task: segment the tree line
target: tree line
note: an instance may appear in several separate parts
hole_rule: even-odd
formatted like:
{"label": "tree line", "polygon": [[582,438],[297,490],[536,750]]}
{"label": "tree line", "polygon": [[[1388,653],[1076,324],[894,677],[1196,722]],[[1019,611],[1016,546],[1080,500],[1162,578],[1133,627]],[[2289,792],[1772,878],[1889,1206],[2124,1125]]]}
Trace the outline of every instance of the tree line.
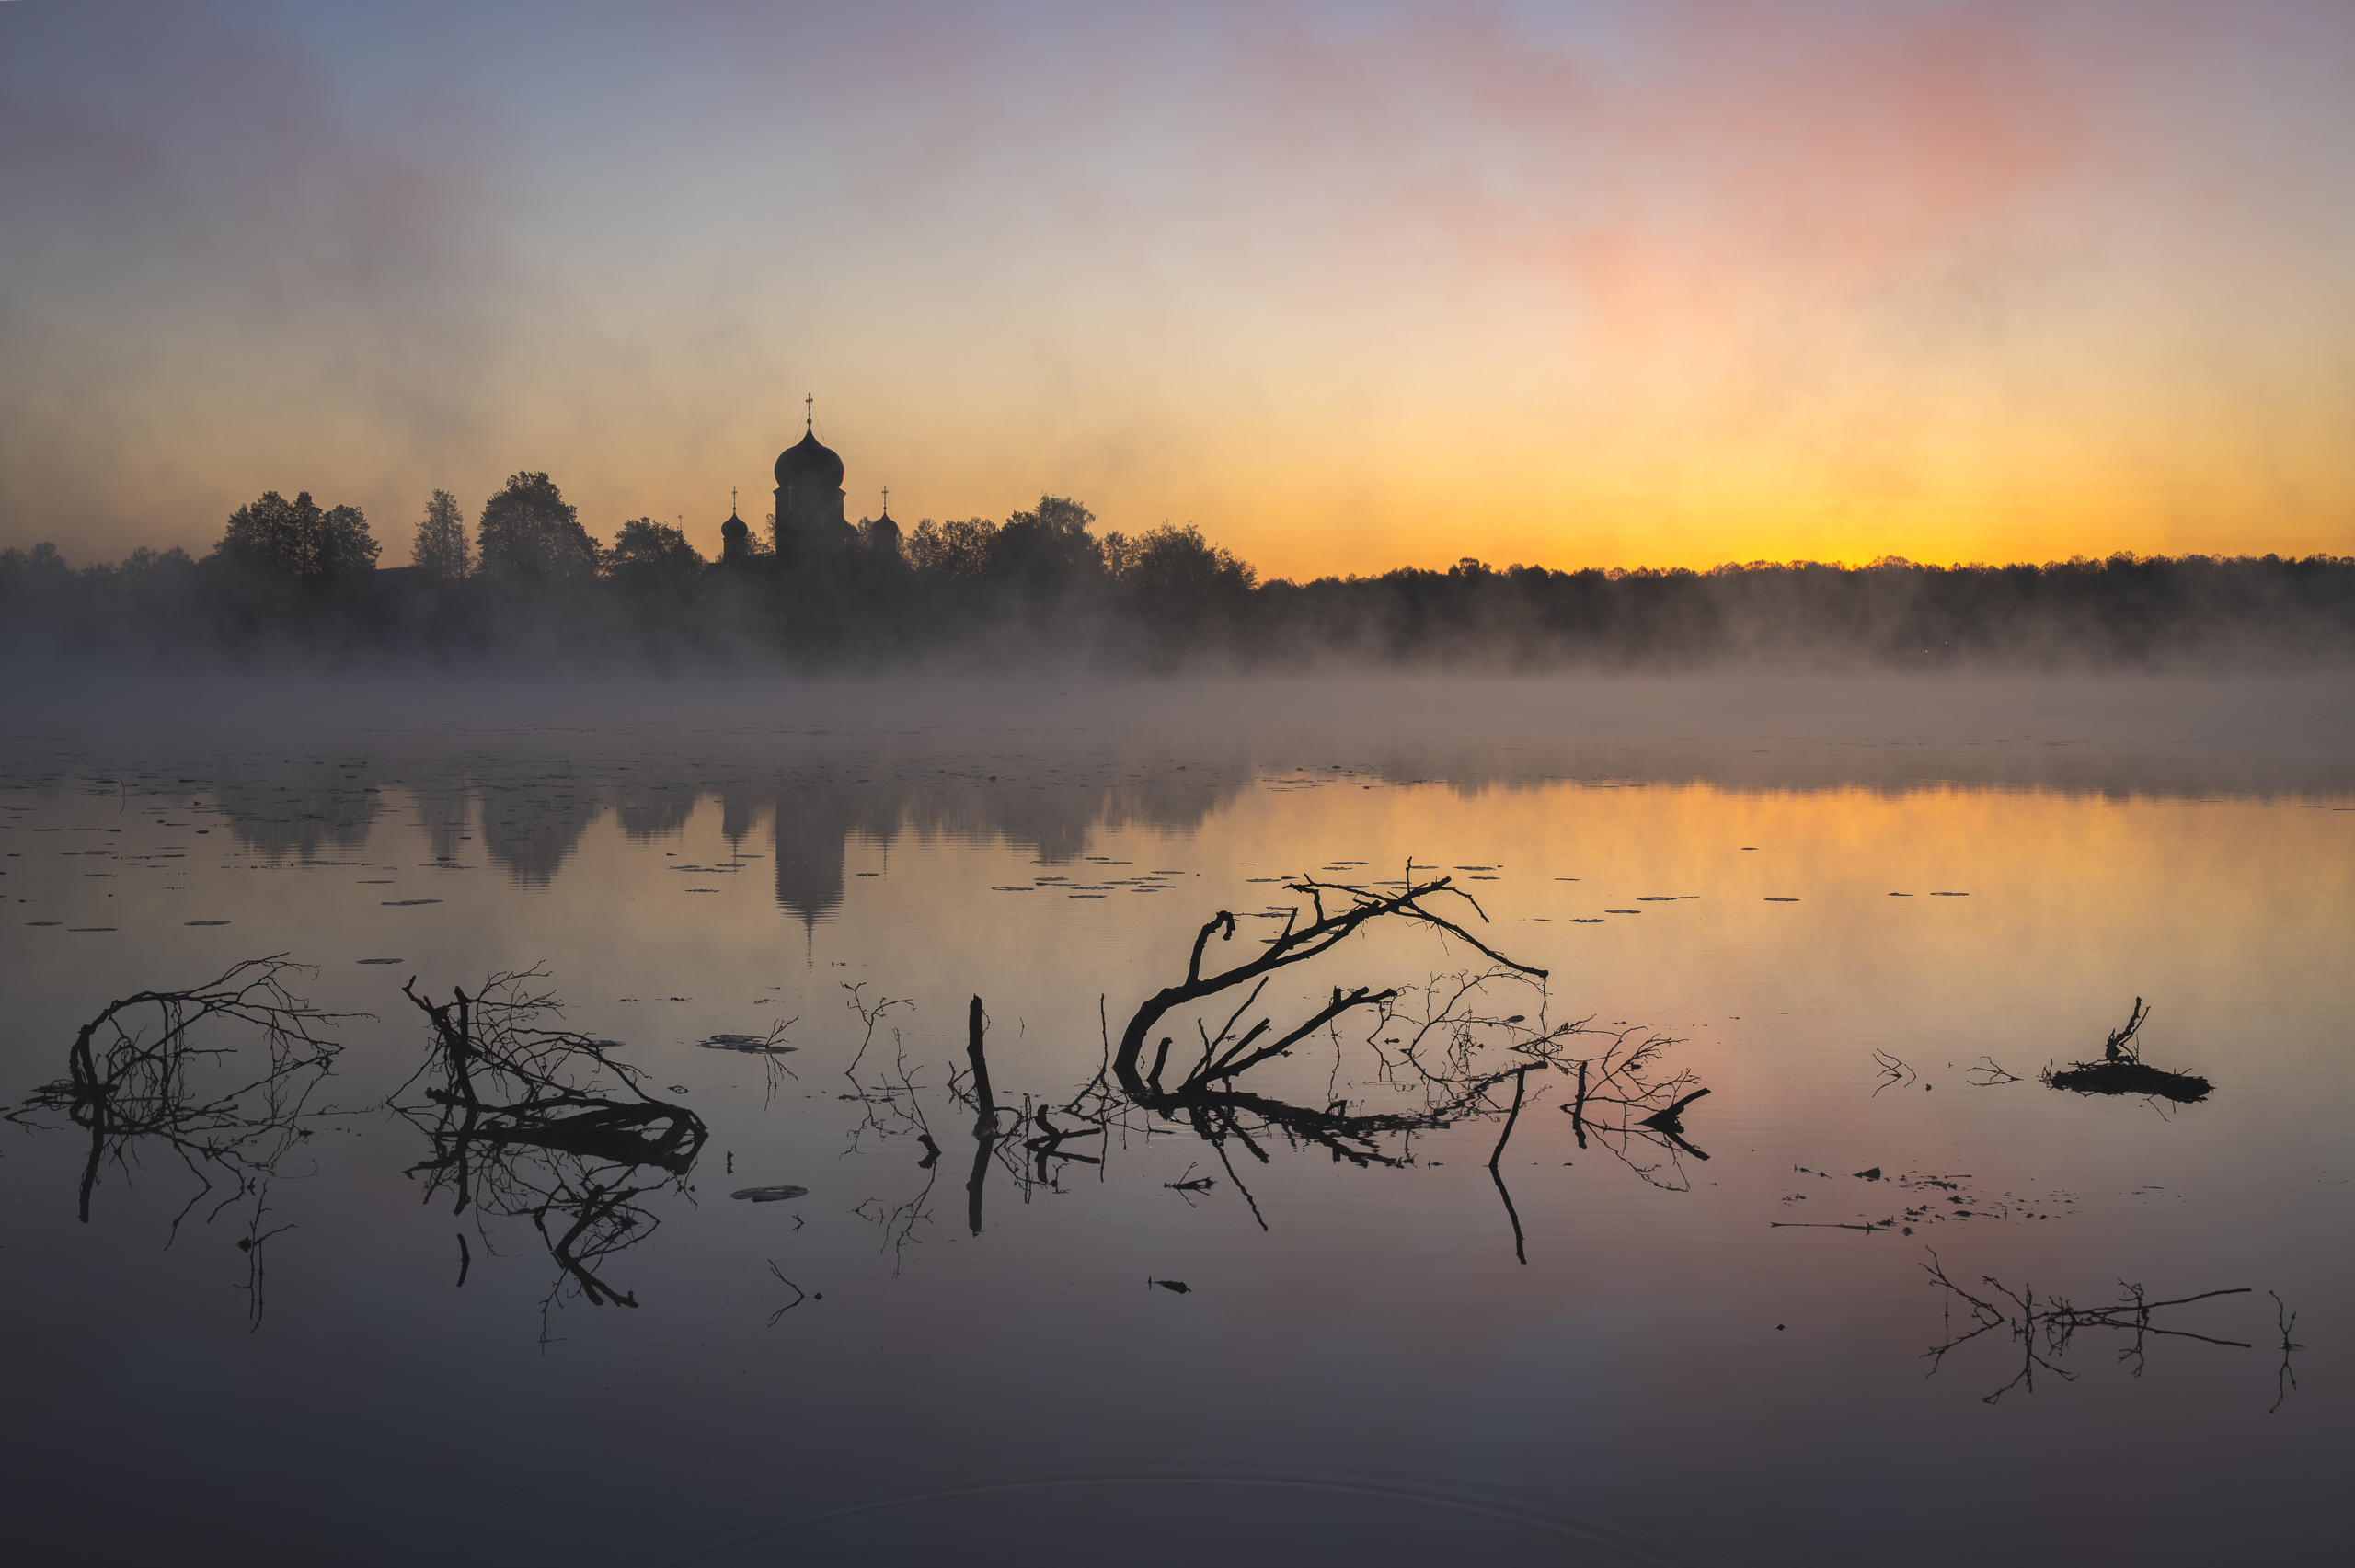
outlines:
{"label": "tree line", "polygon": [[738,559],[706,560],[678,527],[639,517],[600,544],[546,473],[522,471],[485,501],[470,529],[458,499],[437,488],[414,528],[408,568],[388,571],[362,509],[270,491],[234,512],[209,555],[141,548],[119,563],[70,567],[52,544],[0,551],[0,643],[22,656],[266,661],[273,658],[682,665],[780,660],[802,668],[871,668],[932,660],[1132,669],[1295,670],[1340,663],[1508,670],[1560,667],[1683,668],[1734,661],[1944,668],[1974,665],[2200,668],[2343,661],[2355,652],[2355,556],[2084,556],[2037,565],[1932,567],[1889,556],[1867,565],[1752,562],[1707,569],[1564,570],[1463,559],[1452,567],[1271,582],[1191,525],[1107,532],[1079,501],[1051,496],[1005,519],[925,520],[903,533],[888,517],[842,526],[839,538],[754,533]]}

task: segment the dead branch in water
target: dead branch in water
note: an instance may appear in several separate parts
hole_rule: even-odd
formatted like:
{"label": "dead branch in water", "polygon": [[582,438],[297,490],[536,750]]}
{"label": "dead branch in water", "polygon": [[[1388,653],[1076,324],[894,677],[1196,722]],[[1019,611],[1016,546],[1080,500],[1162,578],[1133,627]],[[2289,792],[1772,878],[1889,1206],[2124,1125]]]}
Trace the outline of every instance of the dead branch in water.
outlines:
{"label": "dead branch in water", "polygon": [[1909,1087],[1918,1080],[1918,1074],[1910,1065],[1885,1050],[1876,1048],[1871,1052],[1879,1070],[1879,1085],[1874,1092],[1876,1095],[1892,1087]]}
{"label": "dead branch in water", "polygon": [[2020,1082],[2020,1075],[2013,1073],[1993,1060],[1991,1056],[1982,1054],[1978,1062],[1965,1070],[1968,1080],[1974,1087],[1990,1087]]}
{"label": "dead branch in water", "polygon": [[[1258,956],[1222,971],[1204,973],[1210,940],[1232,941],[1238,927],[1233,912],[1222,910],[1198,931],[1181,980],[1150,996],[1131,1016],[1110,1066],[1121,1090],[1140,1108],[1187,1126],[1211,1145],[1256,1216],[1257,1205],[1228,1155],[1230,1142],[1264,1164],[1270,1136],[1362,1167],[1408,1163],[1407,1149],[1385,1147],[1393,1136],[1446,1127],[1465,1117],[1501,1116],[1505,1127],[1488,1164],[1515,1231],[1517,1255],[1525,1256],[1525,1242],[1500,1173],[1501,1151],[1530,1093],[1527,1075],[1540,1070],[1579,1074],[1580,1093],[1568,1109],[1582,1147],[1590,1128],[1608,1133],[1614,1152],[1648,1180],[1681,1188],[1682,1176],[1661,1181],[1653,1173],[1684,1154],[1708,1158],[1683,1139],[1677,1114],[1706,1093],[1685,1073],[1654,1082],[1648,1067],[1670,1039],[1593,1028],[1591,1019],[1549,1025],[1545,971],[1508,958],[1428,904],[1442,893],[1460,897],[1484,920],[1478,906],[1444,878],[1414,881],[1411,869],[1401,891],[1300,878],[1286,885],[1308,905],[1294,908]],[[1466,944],[1493,962],[1490,969],[1438,976],[1420,987],[1333,986],[1300,1022],[1280,1031],[1271,1013],[1246,1024],[1276,974],[1330,952],[1344,937],[1391,920],[1419,925]],[[1323,1035],[1341,1046],[1340,1026],[1350,1017],[1368,1019],[1364,1038],[1384,1083],[1419,1096],[1420,1104],[1393,1111],[1352,1114],[1345,1098],[1307,1105],[1237,1087],[1238,1078]],[[1213,1003],[1220,1013],[1195,1020],[1191,1063],[1174,1084],[1167,1080],[1174,1034],[1157,1040],[1149,1069],[1143,1065],[1144,1044],[1172,1012]],[[1646,1162],[1630,1150],[1644,1141],[1667,1152],[1666,1162]],[[1600,1053],[1576,1056],[1587,1035],[1606,1039]],[[1499,1006],[1500,990],[1527,988]]]}
{"label": "dead branch in water", "polygon": [[2049,1066],[2040,1077],[2051,1087],[2084,1094],[2138,1095],[2165,1099],[2179,1104],[2196,1104],[2207,1098],[2214,1086],[2204,1077],[2161,1069],[2143,1063],[2136,1039],[2151,1013],[2137,996],[2126,1024],[2106,1036],[2103,1059],[2097,1062],[2076,1062],[2057,1070]]}
{"label": "dead branch in water", "polygon": [[881,998],[870,1004],[864,997],[865,982],[854,984],[846,983],[842,987],[848,994],[846,1005],[861,1021],[864,1026],[860,1047],[844,1071],[844,1076],[856,1082],[856,1071],[873,1041],[874,1033],[883,1017],[893,1008],[914,1009],[913,1000]]}
{"label": "dead branch in water", "polygon": [[2108,1034],[2106,1039],[2104,1059],[2106,1062],[2139,1062],[2139,1049],[2131,1044],[2149,1016],[2142,998],[2138,996],[2135,1000],[2127,1023],[2120,1028]]}
{"label": "dead branch in water", "polygon": [[[322,1015],[286,988],[287,977],[316,973],[280,955],[238,962],[213,980],[187,990],[142,991],[111,1002],[80,1029],[67,1052],[68,1076],[34,1090],[7,1119],[32,1126],[41,1125],[25,1113],[57,1113],[91,1133],[91,1149],[78,1194],[78,1218],[88,1222],[91,1196],[103,1162],[122,1163],[133,1140],[149,1138],[173,1148],[209,1191],[202,1165],[238,1175],[256,1168],[253,1148],[287,1129],[341,1047],[317,1030],[347,1015]],[[258,1066],[229,1067],[233,1047],[196,1044],[192,1032],[212,1023],[242,1024],[260,1031],[266,1052]],[[217,1080],[199,1076],[205,1067],[229,1069]],[[136,1022],[152,1008],[153,1036]]]}
{"label": "dead branch in water", "polygon": [[[324,1026],[359,1014],[323,1014],[288,989],[289,978],[316,973],[281,954],[236,963],[212,980],[183,990],[141,991],[111,1002],[80,1028],[67,1052],[67,1076],[34,1090],[6,1119],[37,1128],[52,1114],[88,1132],[88,1148],[77,1192],[77,1217],[86,1224],[102,1171],[110,1164],[129,1176],[142,1147],[167,1148],[196,1183],[196,1190],[170,1222],[170,1235],[224,1180],[232,1189],[204,1215],[208,1223],[239,1200],[250,1200],[246,1236],[237,1243],[246,1259],[249,1320],[258,1328],[263,1312],[264,1243],[291,1226],[262,1229],[269,1183],[283,1161],[312,1133],[306,1123],[331,1114],[308,1104],[341,1047]],[[259,1032],[264,1049],[258,1059],[213,1040],[224,1025]]]}
{"label": "dead branch in water", "polygon": [[[1686,1139],[1680,1113],[1706,1093],[1688,1070],[1656,1078],[1662,1054],[1678,1041],[1669,1036],[1646,1035],[1630,1045],[1643,1031],[1633,1027],[1596,1028],[1589,1018],[1570,1026],[1570,1035],[1607,1041],[1601,1052],[1570,1063],[1576,1074],[1576,1093],[1562,1110],[1570,1116],[1579,1148],[1602,1147],[1648,1183],[1672,1190],[1690,1189],[1679,1158],[1685,1154],[1705,1162],[1711,1156]],[[1666,1152],[1666,1159],[1653,1159],[1645,1146]]]}
{"label": "dead branch in water", "polygon": [[2286,1304],[2277,1293],[2268,1290],[2277,1307],[2277,1326],[2280,1339],[2281,1358],[2277,1370],[2277,1398],[2268,1415],[2278,1413],[2289,1392],[2296,1391],[2297,1382],[2292,1362],[2292,1353],[2304,1346],[2291,1340],[2290,1335],[2295,1325],[2297,1314],[2288,1310]]}
{"label": "dead branch in water", "polygon": [[[608,1258],[645,1240],[660,1224],[640,1198],[667,1185],[682,1192],[708,1133],[699,1116],[683,1106],[653,1099],[639,1088],[640,1071],[607,1056],[616,1043],[541,1024],[560,1005],[551,994],[528,989],[543,973],[534,969],[493,976],[472,996],[454,987],[451,1002],[436,1003],[414,991],[414,977],[402,989],[429,1022],[436,1049],[389,1104],[430,1138],[433,1152],[408,1173],[427,1174],[425,1196],[450,1192],[454,1212],[530,1219],[560,1272],[543,1305],[543,1320],[569,1285],[593,1305],[637,1306],[634,1295],[612,1286],[599,1274]],[[422,1105],[400,1104],[400,1095],[431,1073]]]}
{"label": "dead branch in water", "polygon": [[[1418,923],[1461,941],[1502,967],[1542,981],[1545,971],[1514,963],[1478,940],[1461,925],[1430,909],[1426,902],[1443,894],[1460,898],[1485,920],[1476,902],[1443,876],[1393,893],[1303,877],[1285,886],[1309,901],[1315,918],[1304,927],[1297,906],[1286,919],[1283,930],[1252,959],[1207,976],[1201,970],[1210,938],[1231,941],[1238,930],[1234,913],[1223,910],[1200,928],[1193,944],[1184,979],[1157,992],[1140,1005],[1126,1026],[1112,1065],[1124,1089],[1136,1097],[1158,1093],[1157,1081],[1168,1041],[1157,1055],[1153,1084],[1138,1072],[1143,1044],[1154,1027],[1166,1013],[1318,957],[1373,921],[1396,919]],[[1200,1064],[1181,1087],[1200,1087],[1234,1077],[1303,1039],[1352,1007],[1380,1004],[1393,994],[1361,987],[1346,993],[1335,987],[1330,1003],[1317,1017],[1265,1046],[1253,1047],[1270,1025],[1265,1021],[1235,1040],[1225,1054]],[[1330,894],[1344,904],[1328,912],[1325,900]]]}
{"label": "dead branch in water", "polygon": [[[1989,1276],[1980,1283],[2008,1306],[1970,1293],[1947,1276],[1935,1250],[1923,1266],[1934,1285],[1947,1293],[1947,1337],[1924,1353],[1934,1376],[1948,1352],[2000,1328],[2021,1349],[2022,1366],[2010,1380],[1982,1400],[1992,1406],[2014,1389],[2024,1387],[2033,1394],[2036,1374],[2040,1370],[2072,1382],[2076,1375],[2054,1365],[2081,1329],[2112,1329],[2131,1333],[2133,1337],[2118,1354],[2138,1378],[2142,1373],[2148,1340],[2157,1338],[2183,1339],[2223,1347],[2251,1348],[2251,1344],[2155,1325],[2151,1315],[2161,1310],[2219,1298],[2250,1294],[2248,1288],[2232,1288],[2156,1301],[2148,1299],[2143,1286],[2120,1281],[2124,1299],[2113,1304],[2081,1308],[2058,1296],[2039,1300],[2030,1285],[2015,1290]],[[1967,1328],[1958,1331],[1953,1324],[1952,1303],[1968,1304]]]}
{"label": "dead branch in water", "polygon": [[639,1088],[640,1070],[606,1056],[616,1042],[595,1040],[573,1031],[540,1027],[536,1020],[560,1007],[552,994],[526,992],[523,983],[545,977],[536,969],[494,976],[473,997],[454,987],[452,1002],[436,1004],[415,992],[413,976],[402,990],[431,1024],[444,1082],[425,1091],[426,1099],[464,1114],[463,1137],[484,1145],[530,1145],[596,1161],[682,1173],[691,1165],[706,1132],[699,1117],[684,1107],[652,1099]]}
{"label": "dead branch in water", "polygon": [[1514,1093],[1504,1127],[1488,1162],[1488,1169],[1505,1208],[1513,1232],[1517,1263],[1527,1265],[1525,1238],[1516,1207],[1499,1169],[1501,1156],[1515,1127],[1523,1103],[1526,1075],[1540,1064],[1533,1063],[1513,1070]]}
{"label": "dead branch in water", "polygon": [[[1095,1077],[1066,1102],[1000,1103],[984,1043],[986,1018],[980,997],[970,1001],[966,1068],[949,1078],[948,1092],[973,1110],[974,1152],[967,1186],[969,1229],[979,1234],[991,1162],[1005,1164],[1025,1200],[1078,1168],[1102,1172],[1119,1134],[1154,1136],[1172,1129],[1129,1121],[1131,1110],[1186,1129],[1209,1145],[1225,1176],[1263,1230],[1267,1221],[1235,1155],[1267,1165],[1277,1142],[1362,1168],[1412,1165],[1411,1134],[1495,1116],[1503,1126],[1488,1163],[1525,1262],[1525,1238],[1502,1176],[1501,1156],[1527,1104],[1545,1092],[1527,1082],[1538,1070],[1578,1073],[1580,1095],[1569,1109],[1582,1147],[1591,1132],[1648,1182],[1683,1191],[1680,1155],[1709,1158],[1683,1139],[1680,1114],[1706,1093],[1687,1072],[1655,1076],[1655,1059],[1672,1040],[1630,1028],[1594,1029],[1591,1020],[1549,1024],[1545,971],[1505,957],[1425,902],[1455,891],[1445,879],[1412,880],[1398,892],[1303,878],[1287,885],[1304,899],[1255,958],[1206,973],[1212,939],[1233,941],[1239,922],[1223,910],[1196,932],[1179,980],[1141,1002]],[[1254,1018],[1276,975],[1330,952],[1343,938],[1384,921],[1403,921],[1462,941],[1494,962],[1490,969],[1436,976],[1421,986],[1333,985],[1280,1028],[1281,1004]],[[1335,1064],[1321,1103],[1241,1086],[1246,1074],[1277,1075],[1270,1064],[1318,1038],[1331,1042]],[[1338,1088],[1340,1056],[1360,1023],[1377,1082],[1408,1099],[1394,1109],[1354,1108]],[[1206,1009],[1154,1041],[1156,1026],[1189,1006]],[[1190,1196],[1216,1185],[1189,1175],[1173,1187]],[[1173,1048],[1189,1023],[1193,1034],[1172,1068]],[[1642,1157],[1644,1144],[1664,1151],[1664,1161]],[[1591,1035],[1603,1047],[1578,1057]]]}
{"label": "dead branch in water", "polygon": [[[1109,1068],[1127,1099],[1168,1121],[1181,1122],[1210,1145],[1263,1230],[1267,1222],[1229,1154],[1230,1142],[1264,1164],[1269,1157],[1260,1140],[1271,1136],[1360,1166],[1405,1164],[1407,1156],[1382,1148],[1385,1137],[1447,1125],[1463,1115],[1502,1114],[1490,1094],[1509,1077],[1520,1091],[1526,1069],[1557,1063],[1561,1032],[1542,1023],[1545,971],[1509,959],[1429,904],[1442,894],[1458,898],[1484,921],[1478,903],[1442,877],[1415,883],[1410,873],[1403,891],[1302,878],[1285,884],[1307,907],[1294,906],[1258,956],[1222,971],[1203,972],[1211,938],[1232,942],[1239,927],[1234,913],[1223,910],[1198,930],[1182,979],[1145,999],[1127,1023]],[[1454,990],[1433,1005],[1442,982],[1426,988],[1420,1018],[1396,987],[1335,987],[1297,1023],[1279,1031],[1272,1014],[1245,1025],[1273,976],[1328,953],[1348,937],[1377,922],[1396,921],[1420,926],[1465,943],[1497,966],[1484,974],[1457,976]],[[1338,1024],[1351,1015],[1372,1015],[1369,1041],[1407,1042],[1403,1060],[1426,1099],[1413,1111],[1351,1115],[1344,1099],[1315,1107],[1236,1088],[1236,1079],[1322,1035],[1338,1040]],[[1196,1019],[1200,1055],[1175,1085],[1166,1082],[1173,1036],[1158,1040],[1149,1070],[1141,1070],[1143,1046],[1158,1023],[1178,1009],[1214,1001],[1231,991],[1241,995],[1215,1032]],[[1535,987],[1537,1003],[1499,1017],[1473,1003],[1486,984],[1505,979]],[[1521,1054],[1511,1065],[1482,1071],[1472,1066],[1474,1053],[1497,1039]],[[1386,1081],[1401,1082],[1400,1065],[1374,1045]],[[1418,1054],[1428,1042],[1438,1059],[1427,1061]]]}

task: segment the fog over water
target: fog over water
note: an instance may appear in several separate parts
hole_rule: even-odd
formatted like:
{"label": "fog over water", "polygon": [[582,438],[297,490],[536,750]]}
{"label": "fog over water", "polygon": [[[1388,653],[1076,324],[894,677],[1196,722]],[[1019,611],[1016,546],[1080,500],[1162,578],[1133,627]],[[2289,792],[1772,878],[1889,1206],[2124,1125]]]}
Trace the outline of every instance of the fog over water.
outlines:
{"label": "fog over water", "polygon": [[1483,678],[1390,676],[1237,679],[695,677],[605,679],[55,675],[11,695],[6,727],[11,745],[155,749],[156,755],[281,750],[297,734],[390,757],[459,758],[472,738],[509,754],[717,760],[765,758],[780,744],[897,760],[992,752],[1062,761],[1064,753],[1125,761],[1204,750],[1281,765],[1315,761],[1319,748],[1348,752],[1326,760],[1465,784],[1605,773],[1660,782],[1706,781],[1740,788],[1951,783],[2129,791],[2342,789],[2354,743],[2355,682],[2335,670],[2308,675],[2097,676],[1745,673]]}
{"label": "fog over water", "polygon": [[2349,1459],[2350,999],[2342,974],[2355,933],[2355,687],[2340,678],[1745,677],[1698,679],[658,681],[88,678],[17,694],[0,715],[0,958],[15,1024],[0,1055],[0,1330],[25,1345],[0,1458],[19,1539],[43,1561],[77,1553],[95,1516],[122,1555],[234,1539],[253,1561],[1017,1562],[1063,1540],[1150,1563],[1341,1557],[1370,1562],[2206,1562],[2325,1548]]}

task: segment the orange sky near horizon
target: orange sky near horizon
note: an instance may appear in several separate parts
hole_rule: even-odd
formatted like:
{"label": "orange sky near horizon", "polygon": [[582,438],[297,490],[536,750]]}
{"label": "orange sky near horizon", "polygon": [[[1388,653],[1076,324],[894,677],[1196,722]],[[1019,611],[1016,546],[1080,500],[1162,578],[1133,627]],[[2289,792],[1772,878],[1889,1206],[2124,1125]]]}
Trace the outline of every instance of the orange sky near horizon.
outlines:
{"label": "orange sky near horizon", "polygon": [[52,539],[76,562],[215,541],[230,510],[268,488],[363,506],[395,565],[432,488],[476,508],[513,470],[550,472],[597,535],[651,514],[714,554],[731,487],[756,525],[807,392],[846,467],[851,516],[989,517],[1069,494],[1114,530],[1189,521],[1274,578],[1444,566],[1462,556],[1571,568],[1794,559],[2047,560],[2080,554],[2355,554],[2355,12],[2311,0],[2220,8],[2167,0],[1663,0],[1659,4],[1202,6],[1179,15],[1042,4],[832,9],[711,1],[673,8],[428,6],[333,16],[278,4],[0,7],[1,203],[0,322],[0,546]]}

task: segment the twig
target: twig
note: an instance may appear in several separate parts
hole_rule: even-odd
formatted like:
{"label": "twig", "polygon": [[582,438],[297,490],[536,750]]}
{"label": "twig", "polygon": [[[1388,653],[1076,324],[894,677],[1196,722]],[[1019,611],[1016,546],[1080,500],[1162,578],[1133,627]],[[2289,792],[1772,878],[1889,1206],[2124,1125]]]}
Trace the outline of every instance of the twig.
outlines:
{"label": "twig", "polygon": [[772,1276],[795,1292],[795,1299],[772,1313],[767,1321],[767,1326],[773,1326],[787,1312],[800,1305],[808,1298],[806,1292],[794,1282],[784,1276],[773,1260],[767,1260],[767,1266]]}

